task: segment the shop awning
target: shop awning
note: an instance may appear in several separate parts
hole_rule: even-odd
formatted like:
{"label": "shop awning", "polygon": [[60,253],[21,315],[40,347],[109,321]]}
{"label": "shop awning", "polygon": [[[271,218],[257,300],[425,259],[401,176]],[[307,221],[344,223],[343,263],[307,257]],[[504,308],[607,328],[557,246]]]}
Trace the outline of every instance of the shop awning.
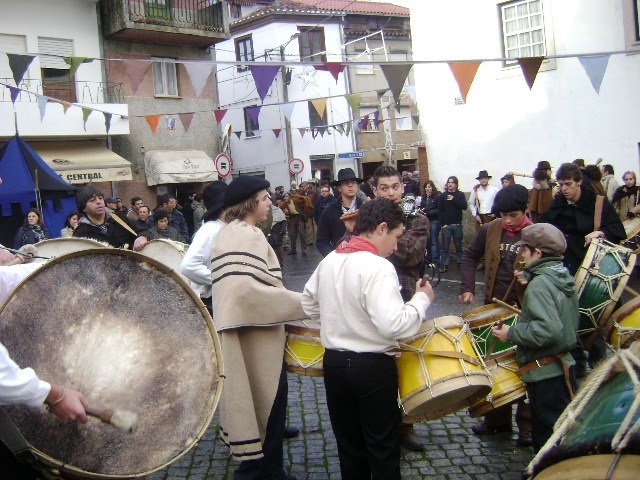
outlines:
{"label": "shop awning", "polygon": [[149,186],[160,184],[177,183],[189,183],[208,182],[218,180],[218,174],[214,162],[205,152],[197,150],[184,150],[180,151],[166,150],[154,150],[146,153],[144,160],[146,180]]}
{"label": "shop awning", "polygon": [[132,180],[131,163],[107,148],[104,144],[96,141],[61,141],[59,142],[34,142],[30,143],[33,149],[41,156],[43,160],[65,180],[71,184],[81,184],[93,182]]}

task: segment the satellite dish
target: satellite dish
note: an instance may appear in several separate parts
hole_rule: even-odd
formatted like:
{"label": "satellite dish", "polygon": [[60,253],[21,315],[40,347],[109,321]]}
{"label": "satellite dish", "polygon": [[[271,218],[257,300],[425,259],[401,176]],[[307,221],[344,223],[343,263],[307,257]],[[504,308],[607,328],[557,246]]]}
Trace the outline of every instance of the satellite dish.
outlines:
{"label": "satellite dish", "polygon": [[232,126],[231,124],[226,124],[224,128],[222,137],[221,148],[222,152],[229,152],[230,150],[230,138]]}

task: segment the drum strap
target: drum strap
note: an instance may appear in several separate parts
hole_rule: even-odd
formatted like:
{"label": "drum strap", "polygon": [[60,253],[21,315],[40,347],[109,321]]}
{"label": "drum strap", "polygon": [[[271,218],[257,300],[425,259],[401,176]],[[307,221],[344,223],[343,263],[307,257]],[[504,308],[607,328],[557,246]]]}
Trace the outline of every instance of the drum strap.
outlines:
{"label": "drum strap", "polygon": [[111,217],[119,224],[129,232],[133,235],[137,237],[138,235],[128,224],[117,215],[115,214],[111,215]]}
{"label": "drum strap", "polygon": [[477,358],[473,357],[462,352],[450,351],[420,351],[425,355],[440,356],[444,357],[461,359],[467,362],[477,366],[481,366],[482,364]]}
{"label": "drum strap", "polygon": [[563,370],[564,378],[571,398],[575,397],[571,383],[569,367],[562,359],[567,353],[558,353],[558,354],[537,359],[522,366],[516,371],[517,375],[521,377],[524,374],[534,369],[553,363],[559,362]]}
{"label": "drum strap", "polygon": [[23,463],[32,463],[36,462],[37,458],[20,432],[2,408],[0,408],[0,441],[2,441],[11,452],[17,460]]}
{"label": "drum strap", "polygon": [[604,200],[604,196],[598,194],[596,197],[594,213],[594,231],[598,231],[600,229],[602,216],[602,212]]}

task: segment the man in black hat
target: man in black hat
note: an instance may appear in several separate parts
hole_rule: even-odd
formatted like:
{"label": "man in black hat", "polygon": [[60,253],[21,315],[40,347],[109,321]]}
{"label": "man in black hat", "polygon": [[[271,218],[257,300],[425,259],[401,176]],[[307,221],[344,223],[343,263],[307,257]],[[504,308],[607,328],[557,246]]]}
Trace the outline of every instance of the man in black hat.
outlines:
{"label": "man in black hat", "polygon": [[325,256],[335,249],[346,233],[346,228],[345,224],[340,218],[347,213],[355,213],[362,203],[357,197],[358,188],[359,183],[362,183],[362,179],[358,178],[350,167],[338,171],[338,179],[330,183],[337,188],[339,194],[338,199],[339,201],[327,206],[321,215],[316,240],[316,247],[321,254]]}
{"label": "man in black hat", "polygon": [[[517,305],[518,299],[515,288],[510,288],[514,277],[515,264],[518,248],[515,244],[521,239],[521,230],[531,222],[525,214],[527,208],[528,192],[523,185],[513,185],[501,189],[495,197],[494,204],[501,217],[486,224],[478,231],[463,254],[461,272],[461,285],[459,299],[462,304],[473,304],[475,294],[475,281],[477,265],[483,257],[486,265],[484,279],[484,304],[492,303],[492,298],[495,297],[513,305]],[[503,431],[512,431],[511,406],[509,405],[489,412],[481,423],[473,426],[472,430],[479,435]],[[519,404],[516,420],[520,430],[517,443],[524,445],[531,445],[530,428],[525,428],[521,419],[525,414],[523,406]]]}

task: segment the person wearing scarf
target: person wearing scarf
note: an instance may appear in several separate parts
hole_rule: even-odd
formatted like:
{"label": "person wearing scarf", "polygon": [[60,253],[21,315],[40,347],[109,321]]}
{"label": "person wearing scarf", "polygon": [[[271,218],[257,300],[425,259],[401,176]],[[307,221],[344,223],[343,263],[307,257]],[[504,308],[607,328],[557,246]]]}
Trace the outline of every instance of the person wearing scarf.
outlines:
{"label": "person wearing scarf", "polygon": [[275,253],[256,224],[265,220],[271,207],[271,200],[268,192],[269,182],[259,177],[244,175],[234,179],[223,194],[224,221],[228,223],[219,232],[211,251],[212,299],[215,313],[214,324],[220,336],[222,353],[225,363],[225,377],[220,404],[221,440],[230,447],[232,455],[241,462],[234,473],[234,480],[274,479],[279,480],[294,478],[285,474],[283,463],[283,440],[285,428],[288,386],[284,363],[285,323],[306,318],[301,306],[299,293],[289,291],[283,286],[281,268]]}
{"label": "person wearing scarf", "polygon": [[326,397],[332,427],[337,443],[342,479],[400,480],[400,416],[397,403],[398,387],[397,371],[392,351],[398,348],[397,340],[414,335],[419,331],[427,309],[433,299],[433,291],[428,282],[416,281],[416,293],[405,303],[399,291],[400,286],[394,266],[385,258],[396,250],[398,241],[404,230],[404,215],[400,206],[385,198],[376,198],[360,206],[353,233],[349,240],[340,242],[337,247],[322,260],[305,286],[302,297],[303,310],[314,320],[319,320],[321,341],[325,349],[323,361]]}
{"label": "person wearing scarf", "polygon": [[22,227],[19,228],[14,239],[14,249],[20,249],[23,245],[34,244],[49,238],[49,234],[43,223],[41,212],[35,208],[30,208],[26,216]]}
{"label": "person wearing scarf", "polygon": [[[516,244],[521,238],[521,230],[531,223],[525,213],[528,201],[528,191],[525,186],[514,184],[501,189],[495,197],[494,207],[501,217],[485,225],[476,233],[463,255],[461,271],[461,285],[459,299],[462,304],[473,304],[475,297],[476,266],[484,255],[485,261],[484,288],[484,304],[492,303],[492,298],[495,297],[513,305],[518,305],[517,288],[511,288],[517,264],[518,248]],[[487,413],[482,422],[473,426],[473,432],[479,435],[503,431],[512,431],[511,404]],[[525,419],[530,415],[524,403],[520,401],[516,415],[516,420],[519,430],[518,441],[519,445],[531,445],[531,435],[530,426],[525,424]]]}
{"label": "person wearing scarf", "polygon": [[636,184],[636,174],[632,171],[626,171],[622,177],[624,184],[616,189],[611,199],[611,203],[618,214],[621,221],[624,221],[637,215],[640,214],[640,192],[639,188]]}

